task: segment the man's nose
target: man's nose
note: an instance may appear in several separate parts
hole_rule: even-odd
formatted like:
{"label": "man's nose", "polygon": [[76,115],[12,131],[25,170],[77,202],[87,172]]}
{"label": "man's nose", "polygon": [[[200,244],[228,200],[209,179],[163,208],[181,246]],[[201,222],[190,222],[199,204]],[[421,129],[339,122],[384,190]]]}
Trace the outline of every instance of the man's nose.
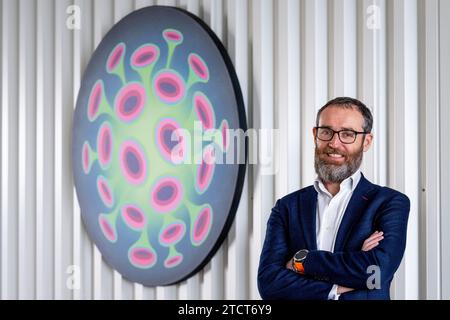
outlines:
{"label": "man's nose", "polygon": [[330,147],[335,147],[339,145],[341,143],[339,139],[339,135],[336,131],[336,134],[335,132],[332,138],[328,143]]}

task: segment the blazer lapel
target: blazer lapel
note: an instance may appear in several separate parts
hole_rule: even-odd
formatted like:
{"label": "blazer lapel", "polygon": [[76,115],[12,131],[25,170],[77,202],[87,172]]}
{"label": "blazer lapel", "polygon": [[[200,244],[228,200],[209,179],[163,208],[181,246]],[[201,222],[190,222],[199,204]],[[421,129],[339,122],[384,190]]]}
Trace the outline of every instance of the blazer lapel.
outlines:
{"label": "blazer lapel", "polygon": [[370,197],[369,196],[370,191],[374,189],[372,184],[361,174],[361,178],[357,186],[354,191],[345,211],[337,234],[334,248],[334,252],[342,251],[345,244],[351,232],[352,227],[359,219],[365,208],[369,202]]}
{"label": "blazer lapel", "polygon": [[311,186],[304,191],[300,193],[298,206],[299,210],[299,219],[304,238],[307,246],[308,250],[317,250],[316,231],[316,217],[317,195],[317,191]]}

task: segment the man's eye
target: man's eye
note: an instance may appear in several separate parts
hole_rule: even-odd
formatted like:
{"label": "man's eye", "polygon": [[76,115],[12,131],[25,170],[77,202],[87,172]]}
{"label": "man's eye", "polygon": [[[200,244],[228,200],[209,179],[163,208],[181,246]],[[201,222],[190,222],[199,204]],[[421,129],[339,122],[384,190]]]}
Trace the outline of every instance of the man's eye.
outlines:
{"label": "man's eye", "polygon": [[353,138],[355,135],[355,133],[351,131],[342,131],[341,134],[343,138]]}

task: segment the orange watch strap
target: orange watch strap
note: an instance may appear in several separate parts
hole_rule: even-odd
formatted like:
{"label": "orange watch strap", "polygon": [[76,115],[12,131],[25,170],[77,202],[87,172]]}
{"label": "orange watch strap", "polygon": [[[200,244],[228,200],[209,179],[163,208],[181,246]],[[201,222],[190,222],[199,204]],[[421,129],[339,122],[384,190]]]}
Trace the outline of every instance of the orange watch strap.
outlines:
{"label": "orange watch strap", "polygon": [[297,272],[303,274],[304,274],[304,268],[303,263],[299,262],[295,262],[294,260],[294,265]]}

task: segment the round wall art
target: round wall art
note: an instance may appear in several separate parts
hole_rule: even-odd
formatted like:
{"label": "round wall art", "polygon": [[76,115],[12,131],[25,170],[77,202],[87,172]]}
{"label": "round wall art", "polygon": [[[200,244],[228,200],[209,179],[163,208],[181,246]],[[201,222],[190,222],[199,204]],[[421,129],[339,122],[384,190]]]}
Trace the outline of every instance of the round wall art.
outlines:
{"label": "round wall art", "polygon": [[225,48],[207,25],[194,15],[175,7],[153,6],[135,11],[118,22],[105,36],[93,54],[83,77],[74,116],[72,150],[73,174],[83,222],[90,237],[99,249],[105,261],[129,280],[149,286],[168,285],[184,280],[198,271],[209,261],[225,238],[234,218],[243,186],[247,150],[235,132],[245,132],[247,128],[242,96],[235,71]]}

